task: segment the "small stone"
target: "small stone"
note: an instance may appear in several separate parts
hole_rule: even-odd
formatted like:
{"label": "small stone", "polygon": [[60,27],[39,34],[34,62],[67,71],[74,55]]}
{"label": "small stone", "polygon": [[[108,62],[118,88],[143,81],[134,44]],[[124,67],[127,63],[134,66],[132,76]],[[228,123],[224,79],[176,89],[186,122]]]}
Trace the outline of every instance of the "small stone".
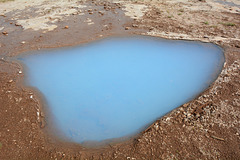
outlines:
{"label": "small stone", "polygon": [[196,115],[196,118],[199,118],[200,116],[200,114],[198,112]]}
{"label": "small stone", "polygon": [[2,34],[7,36],[9,34],[5,31],[3,31]]}
{"label": "small stone", "polygon": [[69,27],[70,26],[65,26],[64,29],[68,29]]}
{"label": "small stone", "polygon": [[225,68],[227,63],[225,61],[224,64],[224,68]]}
{"label": "small stone", "polygon": [[22,73],[21,69],[18,73],[21,74],[22,74]]}
{"label": "small stone", "polygon": [[125,27],[125,30],[130,30],[132,28],[128,27]]}
{"label": "small stone", "polygon": [[89,12],[89,14],[93,14],[93,12]]}
{"label": "small stone", "polygon": [[25,44],[27,42],[23,41],[22,40],[21,44]]}
{"label": "small stone", "polygon": [[132,24],[132,27],[138,27],[138,25],[136,24]]}
{"label": "small stone", "polygon": [[168,121],[172,118],[168,117],[167,116],[166,121]]}
{"label": "small stone", "polygon": [[150,31],[154,30],[154,27],[150,27],[149,30]]}
{"label": "small stone", "polygon": [[101,11],[97,12],[102,15],[103,15],[105,14]]}
{"label": "small stone", "polygon": [[15,22],[15,26],[22,26],[20,24],[16,23]]}
{"label": "small stone", "polygon": [[41,120],[40,125],[41,128],[44,128],[45,126],[45,121],[43,120]]}
{"label": "small stone", "polygon": [[33,97],[33,95],[30,95],[31,100]]}
{"label": "small stone", "polygon": [[191,118],[191,114],[189,112],[187,115],[188,120],[189,119]]}
{"label": "small stone", "polygon": [[7,82],[11,83],[13,82],[13,81],[12,79]]}

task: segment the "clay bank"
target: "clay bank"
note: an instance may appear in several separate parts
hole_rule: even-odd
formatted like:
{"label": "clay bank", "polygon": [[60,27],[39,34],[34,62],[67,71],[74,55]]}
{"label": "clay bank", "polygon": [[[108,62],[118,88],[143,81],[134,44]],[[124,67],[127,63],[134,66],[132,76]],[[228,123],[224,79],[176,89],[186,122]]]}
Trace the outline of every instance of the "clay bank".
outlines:
{"label": "clay bank", "polygon": [[[68,0],[56,1],[38,0],[32,1],[16,0],[0,3],[0,105],[1,109],[0,148],[0,159],[220,159],[239,159],[240,155],[239,143],[240,125],[239,61],[240,55],[239,2],[234,0],[228,0],[224,3],[210,1],[175,1],[171,0],[151,1],[146,0],[142,1],[86,1]],[[133,137],[117,143],[108,143],[98,148],[89,148],[79,143],[129,137]],[[199,42],[177,41],[170,41],[148,36],[153,36],[171,39],[186,40],[196,40]],[[213,42],[221,47],[208,43],[201,42]],[[23,64],[15,62],[16,58]],[[81,128],[75,127],[77,123]],[[145,35],[144,37],[135,35]]]}

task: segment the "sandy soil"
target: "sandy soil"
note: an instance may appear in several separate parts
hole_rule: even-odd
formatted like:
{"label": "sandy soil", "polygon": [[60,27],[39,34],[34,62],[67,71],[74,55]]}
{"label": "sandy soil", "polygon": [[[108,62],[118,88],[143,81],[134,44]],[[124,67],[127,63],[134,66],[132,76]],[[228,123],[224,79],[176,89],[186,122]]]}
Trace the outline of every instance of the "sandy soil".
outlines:
{"label": "sandy soil", "polygon": [[[126,159],[132,160],[142,159],[240,159],[240,36],[240,9],[238,0],[227,0],[231,5],[219,3],[212,0],[158,0],[124,1],[115,0],[103,1],[94,0],[90,1],[64,0],[17,0],[8,2],[0,3],[0,123],[0,160],[19,159],[28,160],[37,159]],[[42,103],[40,94],[32,88],[27,87],[23,85],[24,72],[21,66],[11,60],[15,56],[25,51],[76,45],[113,35],[135,35],[133,34],[156,36],[172,39],[198,40],[206,42],[213,42],[224,48],[226,60],[223,70],[212,86],[194,100],[174,110],[167,115],[159,119],[146,130],[139,134],[136,138],[116,144],[110,144],[97,148],[87,148],[76,144],[60,141],[48,132],[47,113],[47,107]]]}

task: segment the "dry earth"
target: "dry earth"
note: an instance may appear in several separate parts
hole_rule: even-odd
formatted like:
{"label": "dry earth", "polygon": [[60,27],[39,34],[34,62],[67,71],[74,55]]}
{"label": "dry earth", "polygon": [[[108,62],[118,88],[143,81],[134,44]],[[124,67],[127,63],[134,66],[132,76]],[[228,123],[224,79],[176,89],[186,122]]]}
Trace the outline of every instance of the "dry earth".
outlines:
{"label": "dry earth", "polygon": [[[42,159],[127,159],[131,160],[142,159],[225,159],[235,160],[240,159],[240,36],[240,2],[236,0],[217,1],[209,0],[155,0],[125,1],[114,0],[104,1],[94,0],[90,1],[78,0],[17,0],[0,3],[0,127],[0,160],[19,159],[25,160]],[[11,59],[25,51],[76,45],[113,35],[133,35],[135,34],[154,36],[172,39],[198,40],[206,42],[212,42],[221,46],[224,50],[226,60],[223,70],[215,82],[207,90],[194,100],[180,107],[158,120],[134,139],[115,144],[110,144],[97,148],[88,148],[75,144],[59,141],[48,132],[47,113],[47,107],[42,103],[40,94],[32,88],[27,87],[23,85],[24,72],[21,66]]]}

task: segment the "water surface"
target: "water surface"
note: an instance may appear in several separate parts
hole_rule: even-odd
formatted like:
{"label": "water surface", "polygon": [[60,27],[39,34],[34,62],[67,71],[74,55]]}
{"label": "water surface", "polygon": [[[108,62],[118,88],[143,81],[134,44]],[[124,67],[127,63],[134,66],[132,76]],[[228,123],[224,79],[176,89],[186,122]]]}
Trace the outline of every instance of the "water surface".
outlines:
{"label": "water surface", "polygon": [[224,61],[224,57],[221,49],[215,45],[206,43],[183,41],[173,41],[147,37],[138,36],[136,37],[128,37],[110,38],[76,47],[51,50],[40,51],[22,56],[18,58],[25,66],[25,80],[28,85],[35,87],[44,95],[52,115],[53,123],[64,136],[71,141],[79,143],[87,141],[101,141],[114,138],[119,138],[129,136],[138,133],[157,119],[177,107],[189,101],[207,88],[215,79],[220,72]]}

